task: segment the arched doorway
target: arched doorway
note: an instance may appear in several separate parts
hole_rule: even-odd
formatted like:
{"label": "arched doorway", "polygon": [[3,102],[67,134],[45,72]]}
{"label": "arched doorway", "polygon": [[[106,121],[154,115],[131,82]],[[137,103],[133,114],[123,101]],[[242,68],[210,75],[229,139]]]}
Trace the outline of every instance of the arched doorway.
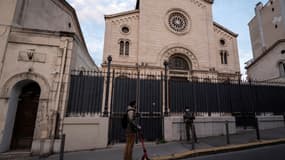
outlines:
{"label": "arched doorway", "polygon": [[11,143],[10,148],[12,150],[30,150],[32,143],[34,134],[34,130],[36,121],[37,113],[38,109],[39,99],[41,91],[40,87],[36,82],[30,81],[27,83],[26,81],[25,83],[20,89],[20,93],[18,97],[17,108],[14,125]]}
{"label": "arched doorway", "polygon": [[176,55],[172,55],[169,59],[169,74],[171,79],[176,80],[183,80],[183,81],[188,79],[188,75],[190,74],[191,68],[192,68],[191,63],[187,58],[187,57],[182,54],[174,54]]}

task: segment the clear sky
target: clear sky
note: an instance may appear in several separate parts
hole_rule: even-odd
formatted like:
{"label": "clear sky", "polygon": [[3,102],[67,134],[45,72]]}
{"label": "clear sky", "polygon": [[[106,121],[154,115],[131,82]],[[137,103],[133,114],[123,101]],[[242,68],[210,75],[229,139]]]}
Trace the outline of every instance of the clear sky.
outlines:
{"label": "clear sky", "polygon": [[[111,14],[134,9],[136,0],[67,0],[75,9],[77,13],[86,42],[90,53],[94,60],[99,67],[102,62],[102,58],[104,39],[104,14]],[[248,26],[248,22],[252,19],[255,14],[254,11],[255,5],[259,2],[265,3],[269,0],[215,0],[213,7],[213,17],[214,21],[215,21],[236,33],[239,34],[238,39],[238,45],[241,68],[242,74],[245,74],[244,63],[249,60],[250,60],[252,56],[252,52],[249,33]]]}

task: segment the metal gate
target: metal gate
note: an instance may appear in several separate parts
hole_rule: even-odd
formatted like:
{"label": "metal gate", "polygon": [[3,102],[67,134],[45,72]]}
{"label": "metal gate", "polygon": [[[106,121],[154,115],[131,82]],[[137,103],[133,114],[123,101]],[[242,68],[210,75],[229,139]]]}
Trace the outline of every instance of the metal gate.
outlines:
{"label": "metal gate", "polygon": [[125,142],[125,135],[124,131],[121,126],[121,119],[123,115],[127,110],[128,103],[131,101],[136,100],[138,105],[137,121],[142,127],[142,131],[146,140],[149,141],[153,141],[162,138],[162,114],[161,89],[161,80],[156,78],[150,79],[141,79],[137,76],[134,78],[124,77],[120,77],[113,79],[113,88],[111,101],[112,101],[111,109],[109,135],[109,144],[121,142]]}

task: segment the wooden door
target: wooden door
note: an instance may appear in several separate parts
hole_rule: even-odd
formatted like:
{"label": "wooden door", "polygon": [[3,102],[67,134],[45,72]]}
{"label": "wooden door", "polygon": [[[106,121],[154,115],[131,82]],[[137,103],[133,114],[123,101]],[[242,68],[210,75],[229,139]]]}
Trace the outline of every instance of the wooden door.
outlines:
{"label": "wooden door", "polygon": [[12,151],[13,150],[24,149],[29,149],[31,148],[34,132],[39,101],[40,91],[40,87],[35,83],[31,83],[24,87],[23,87],[21,95],[19,97],[18,107],[17,109],[16,118],[13,131],[13,136],[11,146]]}

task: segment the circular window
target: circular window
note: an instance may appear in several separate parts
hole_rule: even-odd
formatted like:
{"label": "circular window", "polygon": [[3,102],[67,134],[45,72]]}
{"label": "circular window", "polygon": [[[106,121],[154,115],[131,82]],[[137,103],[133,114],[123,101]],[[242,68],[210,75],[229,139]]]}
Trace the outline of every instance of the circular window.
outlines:
{"label": "circular window", "polygon": [[182,14],[178,12],[173,12],[175,13],[171,13],[169,17],[169,24],[171,28],[177,32],[181,32],[185,30],[188,24],[187,18]]}
{"label": "circular window", "polygon": [[123,27],[121,28],[123,29],[121,29],[123,33],[127,34],[127,32],[128,34],[130,30],[129,27],[125,26]]}
{"label": "circular window", "polygon": [[223,47],[224,46],[226,42],[225,41],[224,39],[220,39],[220,43]]}
{"label": "circular window", "polygon": [[167,27],[173,32],[177,34],[183,34],[189,31],[190,25],[190,19],[187,14],[182,11],[178,10],[174,10],[169,12],[168,12],[166,20]]}

